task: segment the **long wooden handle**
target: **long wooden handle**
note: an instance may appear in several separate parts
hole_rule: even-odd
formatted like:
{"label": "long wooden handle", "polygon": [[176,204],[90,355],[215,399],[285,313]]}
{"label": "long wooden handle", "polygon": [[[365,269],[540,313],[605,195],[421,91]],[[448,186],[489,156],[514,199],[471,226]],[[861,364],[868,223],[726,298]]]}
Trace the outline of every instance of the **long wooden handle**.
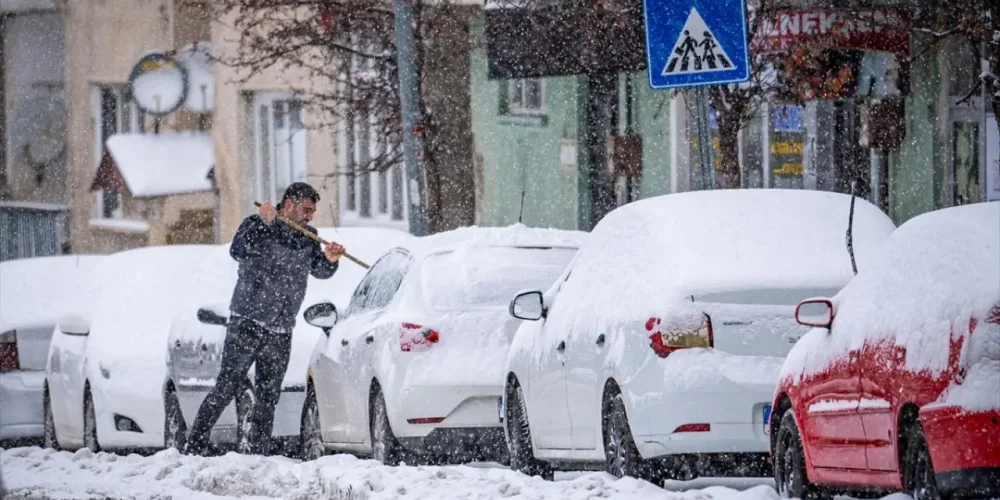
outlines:
{"label": "long wooden handle", "polygon": [[[325,246],[329,245],[330,243],[316,234],[310,231],[304,227],[278,214],[277,219],[304,234],[314,240]],[[345,251],[343,256],[367,270],[371,267],[366,263],[353,256]],[[254,201],[255,206],[259,207],[263,206],[260,202]]]}

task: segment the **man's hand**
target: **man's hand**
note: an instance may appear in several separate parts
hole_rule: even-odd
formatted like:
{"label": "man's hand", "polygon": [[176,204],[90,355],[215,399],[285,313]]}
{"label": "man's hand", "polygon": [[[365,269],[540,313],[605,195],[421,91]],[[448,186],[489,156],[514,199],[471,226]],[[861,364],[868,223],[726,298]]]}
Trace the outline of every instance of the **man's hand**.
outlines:
{"label": "man's hand", "polygon": [[325,256],[329,262],[333,263],[338,261],[341,256],[345,253],[344,247],[339,244],[334,242],[330,242],[326,247],[324,252]]}
{"label": "man's hand", "polygon": [[277,209],[269,202],[265,202],[260,206],[259,211],[260,216],[270,223],[277,217],[278,213]]}

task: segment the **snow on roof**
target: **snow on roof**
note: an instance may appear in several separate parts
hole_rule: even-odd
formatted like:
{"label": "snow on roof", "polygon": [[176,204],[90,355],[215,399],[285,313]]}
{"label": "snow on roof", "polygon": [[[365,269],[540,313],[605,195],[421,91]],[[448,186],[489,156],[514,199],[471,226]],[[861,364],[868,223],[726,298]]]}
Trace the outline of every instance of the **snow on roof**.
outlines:
{"label": "snow on roof", "polygon": [[588,233],[582,231],[547,228],[530,228],[520,223],[503,227],[491,227],[469,226],[421,237],[415,237],[402,246],[417,257],[440,251],[454,250],[469,246],[557,246],[579,248],[586,240]]}
{"label": "snow on roof", "polygon": [[91,358],[117,373],[125,373],[125,378],[111,379],[122,384],[121,388],[129,392],[148,392],[155,382],[157,391],[163,382],[166,352],[164,348],[171,321],[179,308],[195,290],[194,269],[217,245],[170,245],[145,247],[116,253],[107,257],[99,269],[99,279],[112,284],[103,289],[90,315],[91,333],[86,344]]}
{"label": "snow on roof", "polygon": [[91,297],[90,288],[94,283],[90,276],[105,257],[98,255],[62,255],[11,260],[0,263],[0,331],[29,327],[50,325],[54,327],[64,314],[79,312],[87,307],[87,299]]}
{"label": "snow on roof", "polygon": [[[665,195],[634,202],[612,211],[595,227],[587,244],[578,252],[570,280],[562,288],[559,299],[580,304],[579,317],[596,315],[596,320],[605,316],[607,308],[624,317],[641,317],[661,312],[665,305],[693,294],[729,291],[734,289],[842,287],[854,276],[845,242],[851,196],[807,190],[750,189],[699,191]],[[895,229],[890,219],[876,207],[862,199],[856,199],[853,233],[854,249],[860,269],[870,267],[875,248]]]}
{"label": "snow on roof", "polygon": [[957,335],[967,333],[970,317],[983,318],[990,309],[1000,303],[1000,202],[990,202],[943,209],[923,214],[908,221],[899,227],[866,265],[860,266],[859,275],[834,298],[835,316],[832,336],[824,329],[815,329],[801,339],[789,355],[782,370],[782,376],[792,375],[796,382],[802,374],[821,371],[840,355],[870,339],[894,338],[896,344],[907,348],[906,367],[915,370],[927,369],[938,373],[947,367],[951,327]]}
{"label": "snow on roof", "polygon": [[145,134],[117,134],[107,140],[106,144],[133,197],[165,196],[210,190],[212,186],[207,174],[215,163],[213,143],[209,134],[198,133]]}

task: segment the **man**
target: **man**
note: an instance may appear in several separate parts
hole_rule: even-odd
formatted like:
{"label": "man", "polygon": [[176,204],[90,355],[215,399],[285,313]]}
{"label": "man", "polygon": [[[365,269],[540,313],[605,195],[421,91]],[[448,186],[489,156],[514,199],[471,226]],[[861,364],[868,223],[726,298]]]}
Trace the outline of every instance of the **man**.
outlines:
{"label": "man", "polygon": [[202,403],[192,427],[184,452],[190,454],[202,454],[208,444],[211,429],[240,389],[251,365],[255,364],[255,399],[248,438],[252,454],[269,454],[275,409],[290,356],[292,331],[305,294],[309,275],[328,280],[336,271],[345,248],[333,242],[323,251],[319,243],[275,218],[280,215],[316,233],[316,229],[308,225],[315,212],[319,196],[315,189],[305,183],[293,183],[285,192],[278,208],[266,202],[260,207],[259,214],[248,217],[242,222],[231,244],[230,254],[239,264],[238,279],[231,299],[230,314],[219,373],[215,385]]}

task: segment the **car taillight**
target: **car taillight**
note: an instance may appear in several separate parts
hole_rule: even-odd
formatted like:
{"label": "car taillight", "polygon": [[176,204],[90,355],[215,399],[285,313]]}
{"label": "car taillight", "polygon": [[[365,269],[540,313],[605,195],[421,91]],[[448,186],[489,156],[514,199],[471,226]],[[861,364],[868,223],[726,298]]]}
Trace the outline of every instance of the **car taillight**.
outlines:
{"label": "car taillight", "polygon": [[714,348],[714,340],[710,315],[704,313],[699,316],[691,317],[680,320],[672,318],[668,323],[664,323],[660,318],[650,317],[645,324],[646,330],[650,332],[650,346],[659,357],[666,357],[676,350],[688,348]]}
{"label": "car taillight", "polygon": [[406,352],[415,351],[419,351],[428,349],[434,344],[438,343],[440,336],[438,332],[430,328],[418,324],[410,323],[403,323],[400,332],[400,342],[401,350]]}
{"label": "car taillight", "polygon": [[17,337],[15,329],[6,332],[0,333],[0,373],[20,370],[17,343]]}
{"label": "car taillight", "polygon": [[1000,325],[1000,305],[996,305],[998,306],[993,307],[991,311],[986,315],[985,321],[991,324]]}

